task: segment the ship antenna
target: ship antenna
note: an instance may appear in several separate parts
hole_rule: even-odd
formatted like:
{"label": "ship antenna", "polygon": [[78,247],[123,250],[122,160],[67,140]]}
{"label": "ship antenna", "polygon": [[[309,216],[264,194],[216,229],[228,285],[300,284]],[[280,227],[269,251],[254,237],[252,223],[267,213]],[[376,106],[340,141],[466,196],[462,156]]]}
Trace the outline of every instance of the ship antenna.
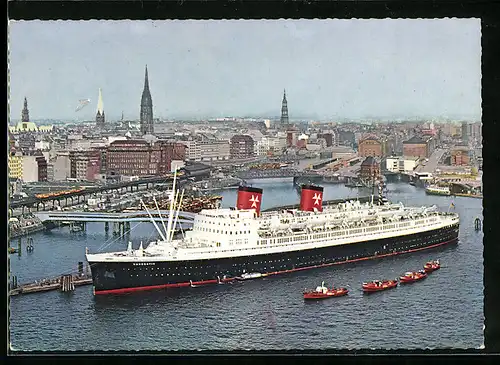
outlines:
{"label": "ship antenna", "polygon": [[167,232],[165,224],[160,211],[156,198],[153,195],[153,199],[155,203],[158,213],[159,216],[164,230],[166,235],[167,233]]}
{"label": "ship antenna", "polygon": [[173,176],[172,196],[172,198],[170,202],[169,213],[168,221],[167,226],[167,231],[166,233],[168,238],[170,235],[170,234],[172,223],[172,216],[174,205],[175,194],[176,182],[177,174],[177,170],[175,169]]}
{"label": "ship antenna", "polygon": [[147,208],[147,207],[142,199],[140,199],[140,201],[146,210],[149,216],[150,217],[153,224],[160,235],[165,242],[167,240],[157,225],[154,219],[151,214]]}
{"label": "ship antenna", "polygon": [[170,240],[173,240],[173,237],[178,218],[182,203],[184,193],[184,189],[183,188],[178,204],[178,208],[176,211],[175,219],[174,222],[172,232],[171,230]]}

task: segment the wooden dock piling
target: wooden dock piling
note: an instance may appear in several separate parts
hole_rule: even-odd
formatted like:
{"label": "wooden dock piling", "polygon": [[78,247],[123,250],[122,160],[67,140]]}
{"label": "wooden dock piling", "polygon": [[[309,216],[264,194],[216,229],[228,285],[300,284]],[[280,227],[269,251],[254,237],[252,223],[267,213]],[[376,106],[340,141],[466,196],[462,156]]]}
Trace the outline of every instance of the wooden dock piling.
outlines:
{"label": "wooden dock piling", "polygon": [[481,226],[482,224],[481,219],[477,217],[474,222],[475,230],[477,231],[481,230]]}
{"label": "wooden dock piling", "polygon": [[73,282],[73,276],[71,275],[65,275],[61,276],[61,290],[64,292],[74,291],[75,287],[74,283]]}
{"label": "wooden dock piling", "polygon": [[32,237],[28,237],[27,242],[27,244],[26,249],[28,253],[29,253],[33,252],[34,248],[33,243],[33,239]]}

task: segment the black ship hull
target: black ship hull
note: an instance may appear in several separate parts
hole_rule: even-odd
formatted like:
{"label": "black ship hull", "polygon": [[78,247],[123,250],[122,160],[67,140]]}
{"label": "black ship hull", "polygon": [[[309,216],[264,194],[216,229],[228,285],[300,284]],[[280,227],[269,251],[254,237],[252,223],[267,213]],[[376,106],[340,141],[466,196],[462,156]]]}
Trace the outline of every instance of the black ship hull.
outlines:
{"label": "black ship hull", "polygon": [[350,244],[298,251],[272,254],[205,260],[179,261],[156,261],[136,263],[128,262],[89,262],[91,268],[95,294],[101,294],[122,293],[143,290],[216,283],[220,281],[232,280],[244,273],[260,273],[266,275],[275,275],[357,261],[413,252],[457,242],[459,229],[459,225],[455,224],[440,229],[409,235]]}

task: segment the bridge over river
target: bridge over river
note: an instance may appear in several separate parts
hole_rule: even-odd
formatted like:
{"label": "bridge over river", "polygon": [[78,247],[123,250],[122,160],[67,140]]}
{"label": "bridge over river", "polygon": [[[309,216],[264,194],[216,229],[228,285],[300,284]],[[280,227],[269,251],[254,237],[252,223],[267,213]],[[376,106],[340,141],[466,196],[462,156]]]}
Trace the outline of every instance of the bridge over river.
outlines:
{"label": "bridge over river", "polygon": [[237,172],[236,176],[243,180],[254,179],[279,178],[322,178],[322,175],[315,172],[309,171],[301,171],[294,169],[276,169],[260,170],[256,169],[254,170],[250,170]]}
{"label": "bridge over river", "polygon": [[[42,210],[44,211],[52,209],[56,206],[61,206],[61,202],[64,202],[66,206],[77,204],[81,201],[83,202],[89,197],[94,197],[101,193],[108,193],[114,191],[121,193],[130,189],[130,192],[142,190],[141,187],[146,190],[158,183],[170,183],[174,180],[170,177],[164,177],[160,176],[156,177],[144,178],[143,179],[110,184],[83,189],[79,191],[55,196],[50,196],[41,198],[31,197],[17,201],[13,201],[9,203],[9,209],[16,209],[21,208],[23,215],[26,208],[30,213],[32,208],[38,211]],[[182,185],[186,180],[186,176],[181,176],[178,181],[179,185]]]}

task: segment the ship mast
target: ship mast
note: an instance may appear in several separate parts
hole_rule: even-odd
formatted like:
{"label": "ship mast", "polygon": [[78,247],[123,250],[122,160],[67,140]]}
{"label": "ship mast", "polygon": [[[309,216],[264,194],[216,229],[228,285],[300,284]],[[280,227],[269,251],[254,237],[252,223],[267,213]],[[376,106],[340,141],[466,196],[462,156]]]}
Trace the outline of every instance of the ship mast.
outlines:
{"label": "ship mast", "polygon": [[162,232],[157,225],[154,219],[151,214],[147,208],[147,207],[142,199],[140,199],[140,201],[146,210],[149,216],[150,217],[153,224],[163,240],[166,241],[166,238]]}
{"label": "ship mast", "polygon": [[184,189],[183,188],[179,201],[176,203],[177,207],[175,218],[172,229],[170,233],[170,240],[173,240],[173,236],[175,232],[175,228],[177,223],[178,218],[182,203],[184,193]]}
{"label": "ship mast", "polygon": [[166,233],[168,238],[170,238],[171,226],[172,226],[174,203],[175,195],[175,191],[177,174],[177,170],[174,171],[173,180],[172,193],[172,197],[170,201],[169,214],[167,226],[167,231]]}
{"label": "ship mast", "polygon": [[166,235],[167,233],[167,229],[166,229],[164,221],[160,212],[160,210],[156,199],[153,195],[153,199],[155,203],[158,213],[159,216],[164,230],[165,232]]}

